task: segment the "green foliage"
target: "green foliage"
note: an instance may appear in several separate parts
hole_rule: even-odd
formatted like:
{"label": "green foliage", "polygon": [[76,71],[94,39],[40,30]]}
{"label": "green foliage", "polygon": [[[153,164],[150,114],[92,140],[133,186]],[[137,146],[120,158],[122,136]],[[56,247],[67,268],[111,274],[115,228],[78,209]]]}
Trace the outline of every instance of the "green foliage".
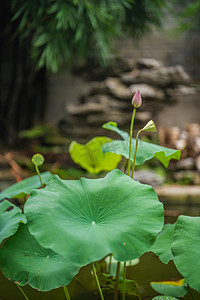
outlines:
{"label": "green foliage", "polygon": [[[153,158],[154,157],[158,159],[165,167],[167,167],[171,159],[180,159],[181,153],[179,150],[176,150],[160,146],[155,144],[144,142],[140,140],[139,139],[138,145],[138,149],[136,157],[136,165],[140,165],[144,163],[144,162]],[[125,140],[123,141],[119,140],[113,141],[102,146],[102,149],[104,153],[110,152],[118,154],[120,154],[126,158],[128,159],[129,157],[129,137],[127,140],[127,132],[125,135],[125,132],[116,127],[116,124],[114,125],[109,122],[103,125],[103,128],[109,129],[119,133]],[[132,143],[131,158],[132,162],[134,160],[134,156],[136,140],[132,138]]]}
{"label": "green foliage", "polygon": [[17,207],[6,200],[0,202],[0,216],[1,214],[0,221],[0,244],[4,239],[9,237],[14,234],[17,230],[20,222],[26,223],[26,219],[20,208]]}
{"label": "green foliage", "polygon": [[34,288],[36,288],[42,291],[46,291],[57,288],[61,286],[64,286],[70,282],[79,270],[79,267],[70,260],[70,256],[63,256],[51,250],[52,249],[42,247],[37,241],[29,232],[28,225],[20,225],[20,227],[15,235],[7,240],[4,246],[0,251],[0,264],[5,276],[23,286],[28,283]]}
{"label": "green foliage", "polygon": [[184,279],[182,279],[178,281],[171,281],[155,282],[151,282],[151,287],[156,291],[161,294],[170,296],[175,297],[182,297],[187,294],[188,291],[187,284]]}
{"label": "green foliage", "polygon": [[110,171],[117,167],[117,166],[121,159],[121,155],[119,155],[111,153],[103,153],[101,149],[101,148],[104,144],[113,141],[109,138],[105,137],[96,137],[92,139],[85,145],[80,144],[75,141],[72,142],[69,147],[69,152],[71,157],[75,163],[79,164],[82,168],[86,169],[89,173],[93,174],[97,174],[102,171]]}
{"label": "green foliage", "polygon": [[181,2],[176,0],[177,1],[174,1],[172,9],[173,9],[173,14],[175,11],[175,16],[177,20],[178,24],[178,30],[182,32],[187,31],[195,31],[199,32],[200,26],[200,0],[182,0]]}
{"label": "green foliage", "polygon": [[[4,199],[5,198],[22,198],[26,195],[31,193],[32,189],[38,188],[41,186],[40,181],[38,175],[36,175],[31,177],[30,177],[19,182],[9,187],[2,192],[0,194],[0,200]],[[41,177],[44,182],[44,183],[48,183],[50,179],[51,179],[55,176],[48,171],[46,172],[41,173]]]}
{"label": "green foliage", "polygon": [[174,241],[172,245],[172,251],[174,258],[174,262],[176,266],[179,271],[184,277],[190,286],[194,289],[200,292],[200,280],[199,282],[200,274],[200,250],[199,252],[200,246],[200,217],[179,216],[178,220],[177,220],[174,232]]}
{"label": "green foliage", "polygon": [[174,297],[168,296],[157,296],[151,299],[154,300],[177,300],[179,299]]}
{"label": "green foliage", "polygon": [[135,1],[131,0],[100,0],[96,1],[90,0],[79,1],[75,0],[65,0],[53,1],[49,0],[45,1],[41,0],[35,1],[17,0],[11,0],[13,16],[13,20],[18,20],[18,26],[17,31],[22,41],[31,39],[31,54],[38,68],[46,67],[49,70],[56,72],[63,63],[73,64],[77,57],[82,58],[90,56],[97,58],[104,63],[108,61],[112,42],[114,37],[128,35],[140,37],[154,24],[159,25],[162,15],[162,9],[165,4],[165,0],[155,0],[150,2],[146,0]]}
{"label": "green foliage", "polygon": [[63,255],[68,254],[73,262],[84,265],[100,259],[112,252],[118,261],[126,261],[137,258],[145,252],[150,249],[157,234],[161,231],[163,224],[163,207],[162,203],[158,201],[157,195],[151,186],[140,184],[122,173],[118,170],[114,170],[101,179],[85,179],[69,181],[63,181],[56,177],[49,182],[45,189],[36,190],[32,192],[25,206],[25,214],[28,220],[29,224],[30,233],[33,234],[42,246],[50,248],[56,252]]}
{"label": "green foliage", "polygon": [[173,240],[173,238],[175,223],[173,224],[166,224],[156,238],[155,242],[152,247],[151,250],[153,252],[157,255],[162,262],[166,264],[171,260],[173,259],[173,256],[171,251],[171,247]]}

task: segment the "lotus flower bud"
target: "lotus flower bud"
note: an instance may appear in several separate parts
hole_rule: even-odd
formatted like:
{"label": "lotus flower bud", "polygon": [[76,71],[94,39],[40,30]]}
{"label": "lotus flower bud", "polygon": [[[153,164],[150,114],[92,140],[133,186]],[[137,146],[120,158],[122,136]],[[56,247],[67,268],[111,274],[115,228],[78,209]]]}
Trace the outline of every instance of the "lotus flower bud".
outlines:
{"label": "lotus flower bud", "polygon": [[151,119],[145,126],[142,130],[142,131],[151,132],[156,132],[156,127],[153,121]]}
{"label": "lotus flower bud", "polygon": [[141,93],[140,95],[140,90],[138,90],[135,94],[132,99],[132,103],[134,107],[135,108],[139,108],[141,106],[142,102]]}

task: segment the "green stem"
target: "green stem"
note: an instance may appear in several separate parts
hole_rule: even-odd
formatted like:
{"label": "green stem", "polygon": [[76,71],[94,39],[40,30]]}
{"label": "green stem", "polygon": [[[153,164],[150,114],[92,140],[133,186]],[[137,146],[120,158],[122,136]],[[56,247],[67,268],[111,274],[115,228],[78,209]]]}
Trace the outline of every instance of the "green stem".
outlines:
{"label": "green stem", "polygon": [[196,298],[193,294],[191,290],[190,286],[187,282],[187,285],[189,293],[191,296],[193,300],[196,300]]}
{"label": "green stem", "polygon": [[116,276],[114,277],[116,277],[115,281],[114,292],[114,300],[118,300],[118,295],[119,281],[120,271],[120,267],[121,263],[119,262],[117,262]]}
{"label": "green stem", "polygon": [[131,122],[130,131],[130,137],[129,152],[128,167],[128,176],[130,176],[130,171],[131,165],[130,167],[131,153],[131,148],[132,144],[131,146],[133,131],[134,120],[135,116],[136,108],[133,109],[133,110]]}
{"label": "green stem", "polygon": [[103,293],[102,292],[98,278],[95,267],[94,262],[92,264],[94,276],[96,281],[99,292],[101,299],[102,300],[104,300]]}
{"label": "green stem", "polygon": [[122,300],[125,300],[125,285],[126,281],[125,283],[126,273],[126,262],[124,262],[123,275],[123,281],[122,296]]}
{"label": "green stem", "polygon": [[139,130],[136,137],[136,143],[135,147],[134,158],[132,168],[132,173],[131,178],[133,178],[134,171],[135,169],[136,157],[138,146],[139,135],[142,130]]}
{"label": "green stem", "polygon": [[26,295],[24,291],[22,289],[17,283],[16,285],[20,291],[23,295],[26,300],[30,300],[29,299]]}
{"label": "green stem", "polygon": [[43,187],[43,184],[41,176],[37,165],[35,165],[36,171],[39,177],[40,183],[41,183],[41,187]]}
{"label": "green stem", "polygon": [[66,286],[63,286],[63,289],[67,300],[71,300],[68,290]]}

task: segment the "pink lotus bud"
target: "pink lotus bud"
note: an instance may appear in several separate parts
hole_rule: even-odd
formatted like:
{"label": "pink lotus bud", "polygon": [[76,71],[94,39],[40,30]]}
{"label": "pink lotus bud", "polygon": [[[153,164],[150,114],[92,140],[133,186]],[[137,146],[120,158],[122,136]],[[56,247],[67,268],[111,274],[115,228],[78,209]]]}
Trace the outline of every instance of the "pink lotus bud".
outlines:
{"label": "pink lotus bud", "polygon": [[139,108],[141,106],[142,102],[141,93],[140,95],[140,90],[138,90],[135,94],[132,99],[132,103],[134,107],[135,108]]}

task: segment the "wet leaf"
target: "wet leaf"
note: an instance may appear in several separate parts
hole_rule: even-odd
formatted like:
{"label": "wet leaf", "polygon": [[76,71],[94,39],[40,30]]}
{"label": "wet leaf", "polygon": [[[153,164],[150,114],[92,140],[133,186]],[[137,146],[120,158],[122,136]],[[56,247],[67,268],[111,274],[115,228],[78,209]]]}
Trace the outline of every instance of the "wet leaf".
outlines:
{"label": "wet leaf", "polygon": [[68,284],[79,271],[79,267],[71,261],[70,256],[63,256],[58,254],[51,249],[42,247],[29,232],[28,225],[20,225],[19,229],[15,235],[7,240],[4,245],[0,250],[0,262],[1,268],[6,277],[16,282],[20,285],[26,285],[27,283],[34,288],[38,289],[41,291],[48,291]]}
{"label": "wet leaf", "polygon": [[200,275],[200,217],[179,216],[178,220],[177,220],[174,232],[174,240],[172,246],[172,252],[174,257],[174,261],[177,268],[182,275],[192,288],[200,292],[200,279],[199,281]]}
{"label": "wet leaf", "polygon": [[121,160],[121,155],[119,155],[111,153],[103,153],[101,149],[102,145],[111,141],[113,141],[109,138],[105,137],[96,137],[92,139],[85,145],[80,144],[75,141],[72,142],[69,147],[69,152],[74,162],[78,164],[83,168],[87,170],[88,172],[93,174],[97,174],[102,171],[110,171],[116,168],[118,164]]}
{"label": "wet leaf", "polygon": [[20,222],[26,223],[26,219],[20,208],[19,208],[12,204],[8,201],[6,200],[4,200],[0,202],[0,244],[4,239],[9,237],[14,234],[17,230]]}
{"label": "wet leaf", "polygon": [[179,300],[179,299],[174,297],[168,296],[157,296],[151,299],[154,300]]}
{"label": "wet leaf", "polygon": [[30,231],[43,246],[50,248],[58,253],[63,254],[70,253],[75,261],[83,265],[101,259],[111,252],[118,261],[126,261],[137,258],[150,249],[156,236],[163,226],[163,205],[159,201],[155,192],[151,186],[141,184],[127,176],[118,170],[113,170],[103,178],[98,179],[62,180],[56,176],[44,189],[33,191],[26,203],[25,208],[25,213],[30,225]]}

